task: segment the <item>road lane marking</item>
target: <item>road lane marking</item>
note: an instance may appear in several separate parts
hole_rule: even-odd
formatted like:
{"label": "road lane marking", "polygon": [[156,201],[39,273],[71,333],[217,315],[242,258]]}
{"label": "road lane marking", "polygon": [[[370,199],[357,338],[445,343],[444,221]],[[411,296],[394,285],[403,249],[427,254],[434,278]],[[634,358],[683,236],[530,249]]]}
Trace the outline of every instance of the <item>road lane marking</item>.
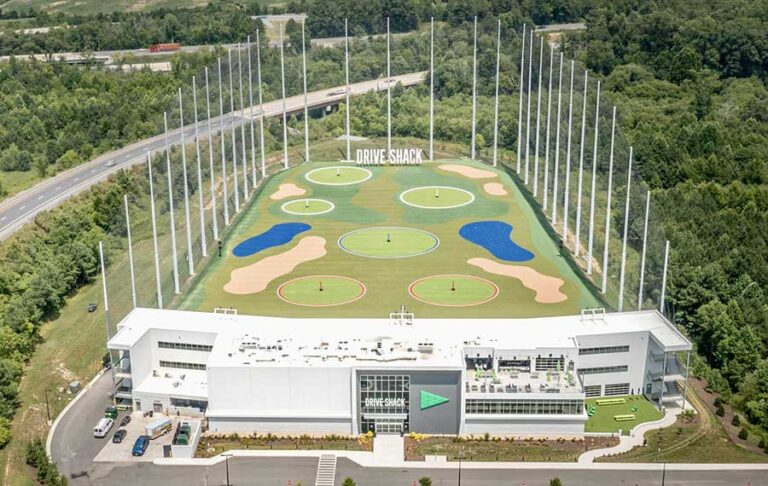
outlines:
{"label": "road lane marking", "polygon": [[42,195],[37,198],[39,200],[40,200],[44,198],[44,195]]}
{"label": "road lane marking", "polygon": [[61,186],[56,186],[54,190],[60,190],[61,188]]}
{"label": "road lane marking", "polygon": [[24,205],[19,208],[20,210],[24,210],[26,207],[26,205]]}
{"label": "road lane marking", "polygon": [[4,217],[0,218],[0,221],[3,221],[7,219],[7,217],[3,216]]}
{"label": "road lane marking", "polygon": [[74,178],[74,182],[78,182],[80,178],[79,177],[75,177],[77,178]]}

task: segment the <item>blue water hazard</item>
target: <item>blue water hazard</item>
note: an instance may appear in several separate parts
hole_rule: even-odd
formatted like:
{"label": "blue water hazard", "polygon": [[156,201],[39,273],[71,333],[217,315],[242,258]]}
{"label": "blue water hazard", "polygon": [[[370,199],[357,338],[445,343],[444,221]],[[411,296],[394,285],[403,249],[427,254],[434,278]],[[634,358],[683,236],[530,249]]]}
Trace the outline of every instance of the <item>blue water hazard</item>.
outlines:
{"label": "blue water hazard", "polygon": [[506,223],[499,221],[480,221],[464,225],[459,231],[461,237],[475,244],[484,248],[496,257],[497,259],[514,262],[523,262],[535,258],[533,253],[518,245],[511,240],[511,234],[513,227]]}
{"label": "blue water hazard", "polygon": [[238,257],[247,257],[269,248],[283,245],[291,241],[297,235],[311,229],[310,224],[292,222],[290,223],[282,223],[274,225],[268,230],[256,236],[251,237],[239,243],[233,250],[233,254]]}

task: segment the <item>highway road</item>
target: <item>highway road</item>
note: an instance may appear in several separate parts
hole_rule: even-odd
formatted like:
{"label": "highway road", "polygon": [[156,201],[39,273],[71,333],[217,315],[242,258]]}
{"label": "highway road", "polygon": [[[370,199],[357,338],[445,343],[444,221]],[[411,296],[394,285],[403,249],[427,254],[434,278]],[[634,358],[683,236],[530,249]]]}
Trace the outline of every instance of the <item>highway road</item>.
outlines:
{"label": "highway road", "polygon": [[[145,161],[147,151],[155,152],[164,150],[164,134],[137,142],[115,151],[104,154],[86,163],[56,175],[0,203],[0,240],[5,239],[23,224],[29,221],[40,212],[55,207],[68,198],[81,192],[119,170]],[[345,98],[345,86],[340,86],[308,93],[308,101],[309,108],[319,108],[338,103]],[[350,84],[350,96],[356,96],[371,91],[386,90],[387,84],[384,79],[379,79]],[[426,72],[417,72],[392,77],[392,84],[401,83],[405,86],[412,86],[424,81]],[[238,126],[245,121],[259,118],[259,107],[255,106],[234,112],[234,125]],[[265,103],[263,107],[263,116],[267,118],[282,115],[283,105],[281,99]],[[304,99],[302,94],[286,98],[286,111],[290,113],[303,111]],[[177,144],[181,140],[181,128],[169,132],[169,144]],[[184,126],[185,139],[193,141],[194,131],[194,123]],[[208,121],[199,122],[199,131],[201,138],[208,135]],[[233,126],[232,114],[224,114],[224,129]],[[220,116],[212,119],[212,130],[218,132]],[[354,103],[351,110],[354,114]]]}
{"label": "highway road", "polygon": [[[92,51],[86,54],[82,52],[63,52],[50,54],[16,54],[15,58],[26,59],[36,59],[42,62],[46,62],[50,59],[61,61],[83,61],[90,59],[110,64],[115,63],[118,59],[129,55],[144,58],[149,58],[173,54],[179,51],[161,52],[150,52],[148,48],[141,48],[137,49],[105,50]],[[310,44],[315,47],[328,47],[343,46],[345,37],[331,37],[310,39]],[[192,53],[212,49],[216,46],[206,45],[195,45],[191,46],[182,46],[179,50],[186,53]],[[240,46],[245,49],[246,43],[231,43],[219,45],[225,50],[236,49]],[[370,36],[349,38],[350,42],[371,38],[381,38],[386,34],[375,34]],[[409,32],[392,34],[391,38],[395,39],[412,34]],[[279,47],[279,40],[269,40],[269,46],[273,48]],[[7,62],[12,56],[0,56],[0,62]]]}

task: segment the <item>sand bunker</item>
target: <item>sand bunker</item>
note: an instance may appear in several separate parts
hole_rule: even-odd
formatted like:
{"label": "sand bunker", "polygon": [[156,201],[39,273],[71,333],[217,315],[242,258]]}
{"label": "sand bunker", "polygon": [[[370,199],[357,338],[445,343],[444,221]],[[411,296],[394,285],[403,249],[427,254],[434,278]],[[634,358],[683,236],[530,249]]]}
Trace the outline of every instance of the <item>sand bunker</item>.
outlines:
{"label": "sand bunker", "polygon": [[559,290],[564,283],[563,279],[544,275],[529,267],[497,263],[491,260],[484,258],[473,258],[466,261],[471,265],[477,266],[485,271],[496,275],[507,276],[519,279],[525,287],[530,289],[536,292],[535,301],[539,303],[549,304],[562,302],[567,300],[567,296]]}
{"label": "sand bunker", "polygon": [[508,194],[504,186],[500,183],[494,182],[484,183],[483,189],[490,195],[497,196],[504,196]]}
{"label": "sand bunker", "polygon": [[285,184],[280,184],[278,190],[270,196],[270,199],[275,200],[281,200],[289,197],[300,196],[306,194],[306,190],[299,187],[292,183],[287,183]]}
{"label": "sand bunker", "polygon": [[494,172],[460,164],[443,164],[438,166],[437,168],[450,172],[458,173],[459,174],[472,179],[484,179],[497,177],[497,174]]}
{"label": "sand bunker", "polygon": [[299,264],[318,259],[325,256],[327,252],[325,248],[326,239],[316,236],[309,236],[301,239],[295,247],[285,252],[265,258],[255,263],[232,271],[229,282],[224,286],[224,290],[230,294],[243,295],[262,292],[273,280],[291,273]]}

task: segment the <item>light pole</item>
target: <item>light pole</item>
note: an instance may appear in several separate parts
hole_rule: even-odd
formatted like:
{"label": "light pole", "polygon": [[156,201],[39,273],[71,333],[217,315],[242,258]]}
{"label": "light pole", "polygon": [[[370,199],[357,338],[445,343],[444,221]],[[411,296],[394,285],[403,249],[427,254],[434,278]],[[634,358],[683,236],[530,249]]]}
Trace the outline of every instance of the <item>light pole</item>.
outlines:
{"label": "light pole", "polygon": [[232,454],[222,454],[223,457],[225,457],[225,461],[226,479],[226,486],[232,486],[230,482],[230,478],[228,461]]}

